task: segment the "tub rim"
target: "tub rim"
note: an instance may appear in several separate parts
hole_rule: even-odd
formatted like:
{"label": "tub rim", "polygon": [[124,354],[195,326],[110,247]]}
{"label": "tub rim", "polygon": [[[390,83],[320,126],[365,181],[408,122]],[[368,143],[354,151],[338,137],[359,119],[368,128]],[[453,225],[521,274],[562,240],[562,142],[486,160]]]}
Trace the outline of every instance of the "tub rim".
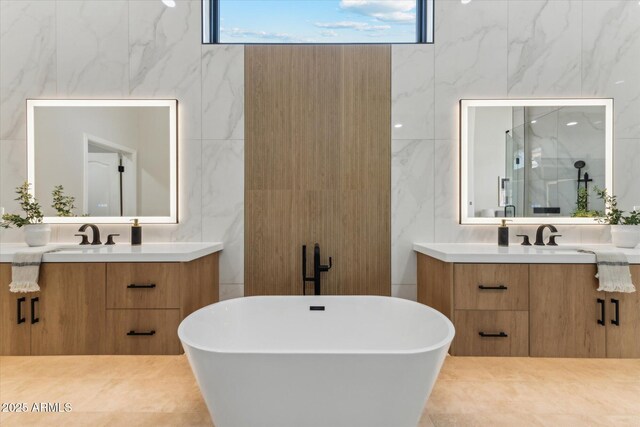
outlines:
{"label": "tub rim", "polygon": [[368,295],[333,295],[305,296],[313,298],[357,298],[392,299],[403,304],[417,304],[430,311],[444,320],[447,330],[447,334],[445,338],[431,345],[408,350],[378,350],[374,351],[368,350],[291,350],[287,351],[281,350],[256,350],[246,351],[217,349],[195,344],[184,338],[183,333],[185,322],[193,315],[198,312],[219,304],[224,305],[236,303],[241,300],[246,299],[305,297],[301,295],[260,295],[256,296],[249,296],[229,299],[205,306],[191,313],[180,322],[177,332],[183,348],[186,346],[202,351],[210,353],[230,355],[323,355],[413,355],[430,352],[450,345],[455,335],[455,327],[449,318],[442,313],[432,307],[407,299],[390,296]]}

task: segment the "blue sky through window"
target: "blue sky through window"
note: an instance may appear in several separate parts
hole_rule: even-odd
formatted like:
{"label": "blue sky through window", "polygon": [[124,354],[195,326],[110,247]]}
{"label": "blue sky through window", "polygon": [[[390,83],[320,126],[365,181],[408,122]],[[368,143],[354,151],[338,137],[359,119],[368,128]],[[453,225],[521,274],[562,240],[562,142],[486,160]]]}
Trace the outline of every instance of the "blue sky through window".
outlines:
{"label": "blue sky through window", "polygon": [[416,0],[220,0],[220,43],[416,43]]}

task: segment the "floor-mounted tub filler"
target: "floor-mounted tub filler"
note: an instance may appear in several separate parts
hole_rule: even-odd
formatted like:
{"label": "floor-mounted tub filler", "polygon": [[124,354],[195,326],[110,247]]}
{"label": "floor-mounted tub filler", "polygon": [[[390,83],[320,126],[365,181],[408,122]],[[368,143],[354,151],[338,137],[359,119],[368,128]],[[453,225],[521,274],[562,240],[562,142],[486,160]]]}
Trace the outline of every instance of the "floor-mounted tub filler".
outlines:
{"label": "floor-mounted tub filler", "polygon": [[178,333],[214,423],[218,427],[341,427],[374,426],[415,427],[441,368],[454,335],[454,327],[446,317],[434,309],[418,303],[396,298],[372,296],[259,296],[224,301],[198,310],[182,321]]}

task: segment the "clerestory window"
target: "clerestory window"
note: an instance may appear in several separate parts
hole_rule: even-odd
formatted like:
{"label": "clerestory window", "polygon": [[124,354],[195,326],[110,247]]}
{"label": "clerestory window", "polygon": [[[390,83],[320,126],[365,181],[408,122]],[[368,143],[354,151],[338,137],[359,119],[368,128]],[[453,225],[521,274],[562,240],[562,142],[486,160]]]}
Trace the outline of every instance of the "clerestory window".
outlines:
{"label": "clerestory window", "polygon": [[241,44],[328,44],[373,43],[433,43],[433,0],[202,0],[202,43]]}

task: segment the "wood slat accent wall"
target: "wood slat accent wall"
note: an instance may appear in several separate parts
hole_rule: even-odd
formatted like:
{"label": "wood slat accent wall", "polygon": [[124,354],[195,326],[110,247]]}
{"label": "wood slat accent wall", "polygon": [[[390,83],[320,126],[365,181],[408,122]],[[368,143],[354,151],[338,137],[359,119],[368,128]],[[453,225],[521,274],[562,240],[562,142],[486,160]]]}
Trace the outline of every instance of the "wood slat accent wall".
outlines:
{"label": "wood slat accent wall", "polygon": [[[390,260],[391,66],[391,51],[388,45],[265,45],[245,47],[245,295],[302,294],[301,244],[308,244],[308,274],[312,275],[312,249],[315,242],[320,244],[323,264],[333,257],[334,268],[322,276],[322,294],[368,294],[391,295]],[[312,284],[308,284],[307,291],[312,293]]]}

